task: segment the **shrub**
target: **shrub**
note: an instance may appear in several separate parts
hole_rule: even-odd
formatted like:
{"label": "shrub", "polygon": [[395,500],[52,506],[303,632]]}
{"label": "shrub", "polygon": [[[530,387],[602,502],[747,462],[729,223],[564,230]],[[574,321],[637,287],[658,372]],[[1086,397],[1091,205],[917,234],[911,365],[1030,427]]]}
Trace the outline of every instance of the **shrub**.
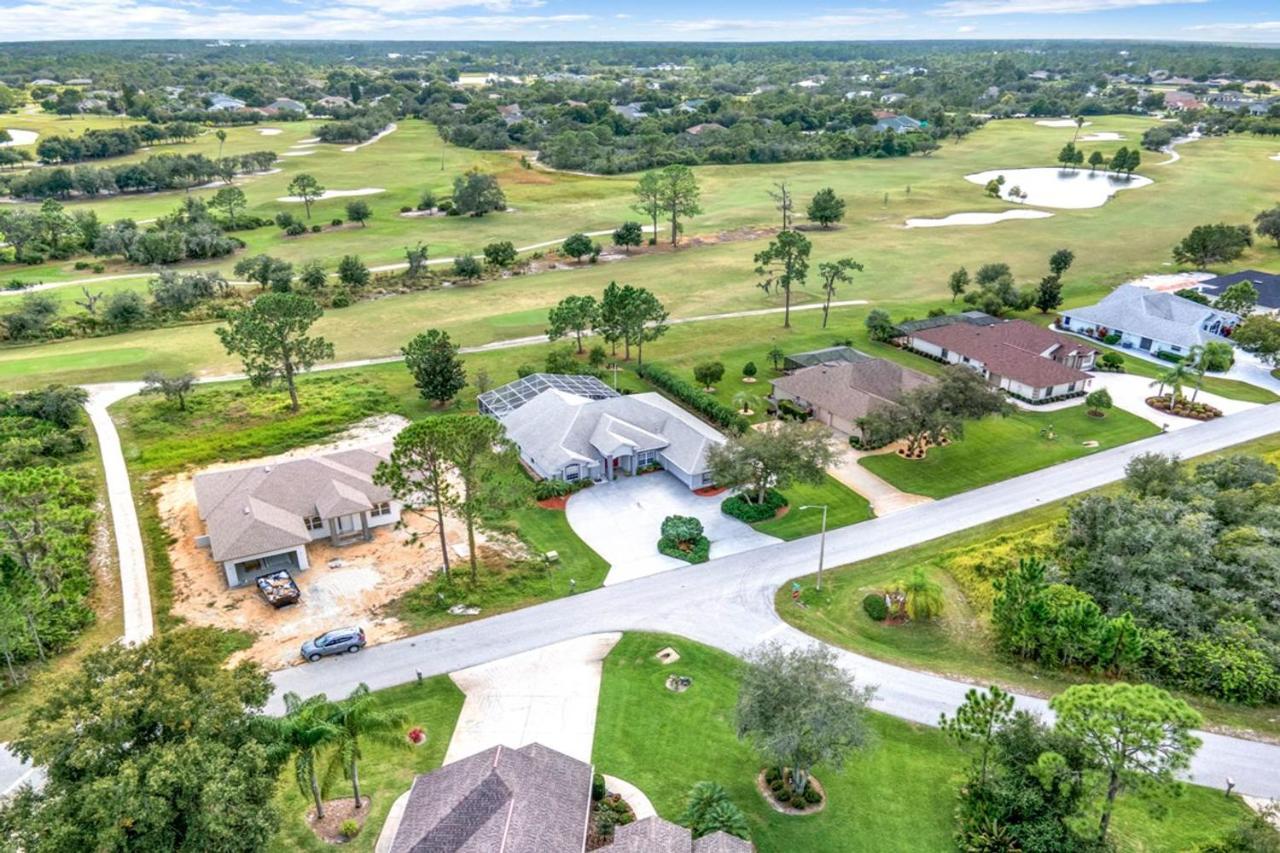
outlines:
{"label": "shrub", "polygon": [[569,495],[573,490],[572,484],[564,480],[555,478],[538,481],[534,486],[534,495],[536,500],[546,500]]}
{"label": "shrub", "polygon": [[998,537],[975,546],[942,554],[941,565],[961,587],[969,603],[979,612],[989,612],[995,595],[992,581],[1003,577],[1017,567],[1021,558],[1050,558],[1056,542],[1055,525],[1046,524]]}
{"label": "shrub", "polygon": [[765,781],[771,785],[775,782],[781,780],[782,776],[781,768],[776,766],[767,767],[765,774]]}
{"label": "shrub", "polygon": [[1182,354],[1170,352],[1163,350],[1159,350],[1156,354],[1159,359],[1174,363],[1180,363],[1185,360],[1186,356]]}
{"label": "shrub", "polygon": [[334,217],[331,221],[331,227],[337,227],[343,225],[344,221],[343,219]]}
{"label": "shrub", "polygon": [[344,289],[339,289],[334,292],[329,301],[330,307],[337,308],[343,308],[348,307],[352,304],[354,300],[350,292]]}
{"label": "shrub", "polygon": [[89,268],[89,262],[81,260],[82,261],[76,261],[74,265],[74,270],[84,270]]}
{"label": "shrub", "polygon": [[725,514],[747,523],[753,523],[772,519],[780,509],[786,506],[788,502],[781,493],[771,489],[767,492],[763,503],[753,503],[743,494],[734,495],[722,502],[721,509]]}
{"label": "shrub", "polygon": [[806,802],[803,796],[793,792],[788,803],[793,809],[802,810],[806,807]]}
{"label": "shrub", "polygon": [[804,801],[808,804],[817,804],[822,801],[822,797],[814,786],[810,785],[805,790],[803,796]]}
{"label": "shrub", "polygon": [[105,271],[105,265],[100,263],[96,263],[91,266],[91,271],[95,273],[101,273]]}
{"label": "shrub", "polygon": [[294,221],[285,227],[285,233],[289,236],[298,236],[307,233],[307,227],[304,223]]}
{"label": "shrub", "polygon": [[871,593],[865,596],[862,601],[862,606],[864,611],[868,617],[877,622],[882,622],[888,617],[888,607],[882,594]]}
{"label": "shrub", "polygon": [[749,361],[744,366],[742,370],[742,376],[750,378],[754,377],[758,374],[758,369],[754,362]]}
{"label": "shrub", "polygon": [[1103,339],[1104,343],[1111,345],[1118,344],[1122,338],[1121,334],[1117,333],[1108,333]]}
{"label": "shrub", "polygon": [[[399,210],[400,213],[407,213],[412,212],[413,208],[408,205],[402,205]],[[419,210],[429,210],[430,208],[419,207]]]}
{"label": "shrub", "polygon": [[651,364],[637,368],[637,374],[659,388],[666,391],[695,412],[733,433],[740,434],[748,428],[749,422],[732,408],[723,404],[697,387],[659,365]]}
{"label": "shrub", "polygon": [[310,229],[312,233],[320,233],[323,227],[318,224],[313,224]]}
{"label": "shrub", "polygon": [[592,802],[600,802],[605,796],[607,792],[605,782],[601,773],[594,773],[592,780],[591,795]]}
{"label": "shrub", "polygon": [[1106,370],[1114,372],[1118,372],[1123,369],[1124,357],[1118,353],[1109,352],[1103,354],[1100,361],[1101,366]]}
{"label": "shrub", "polygon": [[809,412],[802,409],[789,400],[784,399],[779,401],[778,408],[779,413],[782,418],[802,422],[807,421],[811,416]]}
{"label": "shrub", "polygon": [[661,537],[658,544],[659,553],[680,559],[690,563],[701,563],[709,560],[710,543],[703,533],[703,525],[696,517],[673,515],[666,517],[661,526]]}
{"label": "shrub", "polygon": [[347,819],[341,823],[339,831],[344,838],[351,839],[357,836],[360,831],[360,825],[355,819]]}

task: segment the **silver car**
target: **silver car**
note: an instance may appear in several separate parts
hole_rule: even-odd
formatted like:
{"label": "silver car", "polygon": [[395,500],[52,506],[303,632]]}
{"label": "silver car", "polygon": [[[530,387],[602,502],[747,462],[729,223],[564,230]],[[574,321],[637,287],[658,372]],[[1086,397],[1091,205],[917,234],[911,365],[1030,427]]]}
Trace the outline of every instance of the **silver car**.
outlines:
{"label": "silver car", "polygon": [[325,656],[359,652],[366,644],[365,634],[362,628],[352,627],[332,630],[302,644],[300,653],[304,659],[314,662]]}

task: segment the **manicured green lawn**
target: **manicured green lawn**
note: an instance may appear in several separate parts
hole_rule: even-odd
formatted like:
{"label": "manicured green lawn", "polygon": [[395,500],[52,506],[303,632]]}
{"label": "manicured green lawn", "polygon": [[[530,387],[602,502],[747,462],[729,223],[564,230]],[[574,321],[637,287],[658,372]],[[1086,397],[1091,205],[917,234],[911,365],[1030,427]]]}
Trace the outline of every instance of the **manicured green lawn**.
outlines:
{"label": "manicured green lawn", "polygon": [[[1160,430],[1150,422],[1117,409],[1110,410],[1102,419],[1090,418],[1082,405],[1053,412],[1030,412],[1020,409],[1004,418],[994,416],[966,424],[963,438],[946,446],[930,448],[924,460],[908,460],[894,453],[865,457],[858,463],[903,491],[939,498],[965,491],[1156,434]],[[1098,447],[1084,447],[1086,441],[1098,441]],[[1051,429],[1055,436],[1051,438],[1044,432]]]}
{"label": "manicured green lawn", "polygon": [[827,526],[829,530],[867,520],[874,515],[867,500],[829,475],[821,485],[797,484],[783,492],[788,500],[789,511],[784,516],[752,525],[757,531],[788,540],[810,535],[820,532],[822,523],[821,509],[801,510],[801,506],[827,504]]}
{"label": "manicured green lawn", "polygon": [[[699,167],[704,214],[689,223],[689,239],[774,223],[772,202],[760,187],[774,180],[789,180],[801,197],[829,185],[848,200],[850,213],[840,228],[812,233],[814,263],[848,255],[867,267],[837,299],[866,299],[898,316],[919,316],[950,301],[944,285],[950,270],[996,260],[1008,261],[1021,281],[1041,274],[1048,255],[1061,246],[1076,249],[1077,261],[1063,282],[1069,305],[1095,300],[1110,286],[1158,268],[1192,224],[1263,208],[1274,201],[1247,166],[1275,152],[1266,140],[1239,135],[1202,140],[1171,167],[1148,169],[1155,183],[1094,209],[1057,211],[1053,218],[974,228],[903,229],[905,218],[1007,208],[962,177],[972,171],[1045,163],[1071,135],[1024,121],[993,122],[959,144],[947,144],[932,156],[804,163]],[[286,206],[275,200],[298,172],[310,172],[329,188],[382,187],[388,192],[366,197],[375,212],[368,228],[339,228],[292,240],[271,227],[243,233],[249,252],[265,252],[296,262],[315,257],[333,265],[342,254],[355,253],[371,264],[402,261],[404,247],[420,240],[430,245],[433,258],[479,249],[492,240],[511,239],[518,247],[580,230],[610,229],[635,215],[628,209],[634,177],[586,178],[525,170],[509,155],[452,148],[422,122],[410,120],[374,145],[349,154],[325,145],[312,157],[282,159],[282,173],[254,178],[244,184],[252,214],[270,216]],[[318,326],[345,359],[394,353],[413,332],[438,324],[469,345],[542,331],[545,310],[568,293],[597,292],[613,278],[650,288],[676,317],[776,306],[781,300],[754,287],[752,258],[769,235],[741,233],[734,239],[579,268],[364,302],[331,313]],[[151,368],[221,372],[235,366],[216,343],[212,323],[0,351],[0,385],[29,384],[34,375],[68,381],[134,378]],[[453,176],[471,165],[499,174],[515,212],[483,217],[404,218],[398,207],[415,203],[422,190],[446,191]],[[167,212],[181,200],[181,193],[87,201],[105,222],[123,216],[146,219]],[[314,130],[308,123],[282,125],[280,136],[261,136],[252,128],[232,129],[227,150],[283,149]],[[86,275],[67,263],[0,269],[0,279],[65,280]],[[690,360],[723,356],[729,373],[721,391],[731,398],[741,365],[734,354],[710,347],[688,352]],[[824,343],[857,337],[865,309],[833,320]],[[1146,119],[1116,116],[1098,118],[1094,126],[1134,137],[1151,123]],[[1259,242],[1239,263],[1265,269],[1280,264],[1280,251]],[[143,351],[142,361],[112,362],[82,357],[126,348]],[[315,218],[322,223],[342,211],[343,199],[321,202]],[[212,153],[217,142],[207,135],[177,151]],[[795,292],[796,302],[812,301],[820,295],[813,283]],[[234,259],[204,265],[228,271]],[[1104,153],[1125,143],[1099,143]],[[734,344],[761,339],[742,333]]]}
{"label": "manicured green lawn", "polygon": [[[342,846],[343,850],[372,851],[388,812],[395,799],[409,790],[415,775],[436,769],[441,765],[465,697],[447,676],[438,676],[419,683],[411,683],[380,691],[376,694],[385,707],[407,715],[405,747],[398,748],[376,743],[362,743],[364,756],[359,766],[362,794],[371,797],[369,816],[362,832],[353,840]],[[280,829],[269,849],[275,851],[322,851],[335,849],[315,835],[306,821],[307,812],[313,807],[311,798],[300,791],[295,781],[293,769],[289,764],[282,773],[275,804],[282,814]],[[336,799],[350,795],[350,786],[339,774],[325,799]],[[407,731],[420,726],[427,734],[426,742],[418,746],[408,746]]]}
{"label": "manicured green lawn", "polygon": [[[1280,400],[1280,396],[1266,389],[1245,382],[1208,374],[1204,378],[1202,387],[1206,391],[1232,399],[1263,404],[1268,404]],[[1104,351],[1114,351],[1122,355],[1125,360],[1123,366],[1125,372],[1154,379],[1169,368],[1134,355],[1130,352],[1114,348],[1095,342],[1096,347]]]}
{"label": "manicured green lawn", "polygon": [[[979,683],[995,683],[1033,695],[1049,696],[1073,684],[1089,680],[1086,675],[1038,666],[997,653],[989,629],[989,613],[971,604],[946,567],[948,555],[1003,537],[1026,538],[1032,529],[1055,524],[1064,518],[1068,501],[1058,501],[1018,515],[825,572],[821,594],[812,589],[815,582],[813,574],[797,580],[807,589],[804,608],[791,601],[790,581],[780,586],[775,595],[775,605],[782,618],[810,635],[867,656],[918,669],[966,678]],[[905,577],[918,567],[944,587],[945,605],[942,617],[934,622],[894,625],[870,621],[861,608],[861,599],[868,593],[879,592],[894,581]],[[1216,725],[1280,736],[1274,707],[1251,708],[1226,704],[1198,696],[1182,695]],[[1280,433],[1223,452],[1254,452],[1280,464]]]}
{"label": "manicured green lawn", "polygon": [[[828,792],[829,804],[821,814],[785,817],[769,808],[755,789],[755,777],[764,764],[735,734],[733,721],[739,681],[737,660],[730,655],[676,636],[626,633],[605,661],[593,756],[598,771],[623,778],[643,790],[663,817],[673,820],[680,816],[689,787],[701,780],[712,780],[724,785],[735,802],[746,813],[757,850],[766,853],[790,851],[950,851],[956,790],[967,758],[937,730],[873,713],[874,745],[849,759],[842,773],[822,767],[814,771]],[[1122,850],[1185,850],[1189,843],[1211,839],[1232,827],[1244,811],[1240,802],[1208,789],[1191,787],[1162,820],[1152,820],[1137,802],[1121,800],[1113,825]],[[672,672],[692,677],[692,687],[679,694],[664,689],[664,680]],[[677,663],[664,667],[652,655],[669,644],[682,655]]]}

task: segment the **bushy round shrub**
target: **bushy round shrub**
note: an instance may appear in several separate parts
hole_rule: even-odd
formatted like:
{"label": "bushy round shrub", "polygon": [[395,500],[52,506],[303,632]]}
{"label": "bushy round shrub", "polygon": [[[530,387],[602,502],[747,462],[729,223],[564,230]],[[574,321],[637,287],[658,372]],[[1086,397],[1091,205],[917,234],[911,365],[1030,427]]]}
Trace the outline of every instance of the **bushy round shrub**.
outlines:
{"label": "bushy round shrub", "polygon": [[782,773],[780,768],[776,766],[768,768],[765,773],[765,780],[771,785],[782,778]]}
{"label": "bushy round shrub", "polygon": [[763,502],[757,503],[750,501],[745,494],[734,495],[722,502],[721,507],[723,513],[747,523],[753,523],[770,519],[776,516],[778,510],[787,505],[787,500],[781,493],[771,489],[767,492]]}
{"label": "bushy round shrub", "polygon": [[813,785],[809,785],[805,790],[803,796],[804,801],[808,804],[816,804],[822,801],[822,796]]}
{"label": "bushy round shrub", "polygon": [[888,607],[882,595],[873,593],[865,596],[862,601],[862,606],[868,617],[877,622],[884,621],[888,615]]}
{"label": "bushy round shrub", "polygon": [[344,221],[343,219],[334,217],[331,221],[331,226],[336,227],[343,225]]}
{"label": "bushy round shrub", "polygon": [[341,823],[339,831],[344,838],[351,839],[358,835],[360,831],[360,825],[355,819],[347,819]]}

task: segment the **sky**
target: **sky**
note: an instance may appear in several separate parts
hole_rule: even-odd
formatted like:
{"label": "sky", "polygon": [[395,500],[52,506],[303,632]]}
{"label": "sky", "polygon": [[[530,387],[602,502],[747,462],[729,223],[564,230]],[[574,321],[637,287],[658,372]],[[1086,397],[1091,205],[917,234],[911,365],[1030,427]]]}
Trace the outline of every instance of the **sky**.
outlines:
{"label": "sky", "polygon": [[592,0],[0,0],[0,41],[121,38],[517,40],[626,41],[747,41],[1018,38],[1106,38],[1248,42],[1280,45],[1280,3],[1275,0],[894,0],[853,0],[854,6],[819,0],[797,7],[774,0],[653,0],[630,4]]}

